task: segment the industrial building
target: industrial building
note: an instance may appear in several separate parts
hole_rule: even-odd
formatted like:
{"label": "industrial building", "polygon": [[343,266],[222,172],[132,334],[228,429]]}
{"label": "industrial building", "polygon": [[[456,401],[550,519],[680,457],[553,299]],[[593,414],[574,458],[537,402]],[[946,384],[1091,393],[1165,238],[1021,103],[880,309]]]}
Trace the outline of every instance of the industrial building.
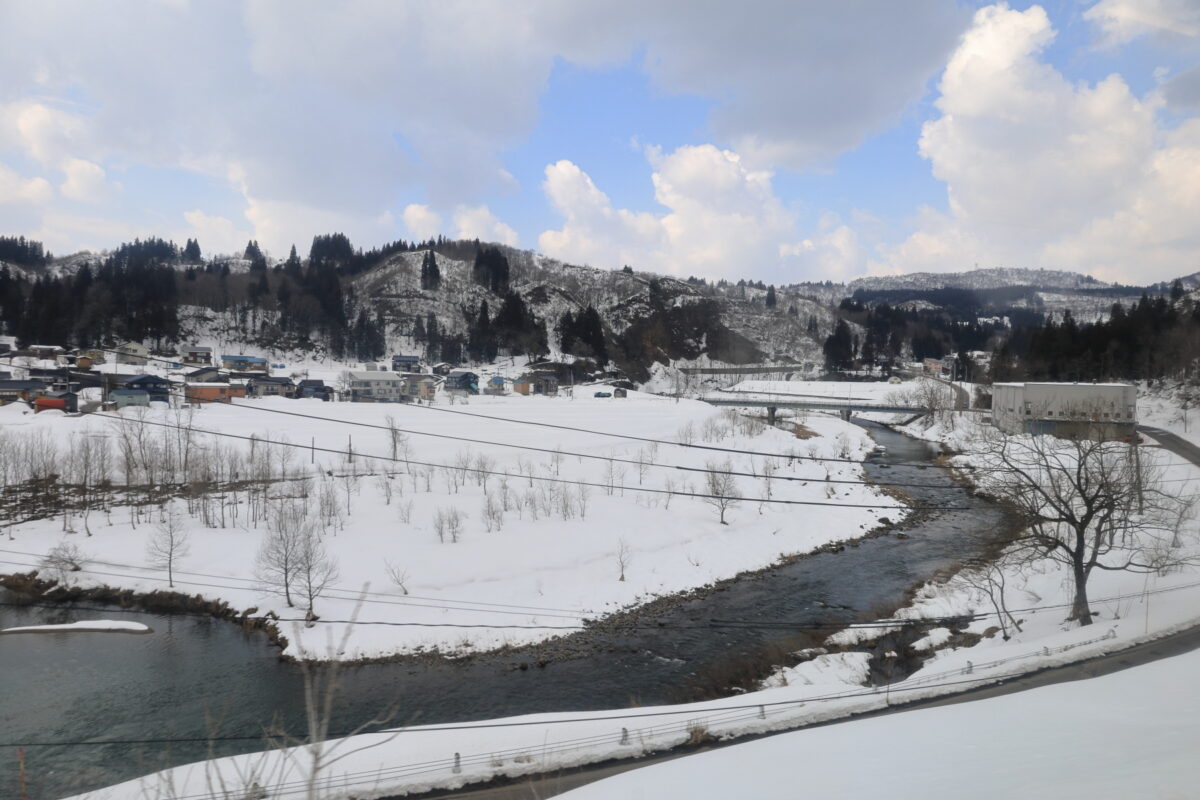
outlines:
{"label": "industrial building", "polygon": [[1135,385],[1115,383],[998,383],[993,386],[992,419],[996,428],[1008,434],[1045,434],[1073,438],[1097,438],[1116,439],[1134,434],[1137,420],[1137,389]]}

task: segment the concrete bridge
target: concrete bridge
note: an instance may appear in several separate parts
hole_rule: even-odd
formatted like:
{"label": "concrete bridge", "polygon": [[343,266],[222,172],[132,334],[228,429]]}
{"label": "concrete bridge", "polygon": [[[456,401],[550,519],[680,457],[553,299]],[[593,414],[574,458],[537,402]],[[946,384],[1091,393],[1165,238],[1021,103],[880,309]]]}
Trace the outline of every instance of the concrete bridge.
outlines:
{"label": "concrete bridge", "polygon": [[745,395],[727,394],[703,396],[698,399],[715,406],[766,408],[768,423],[774,424],[778,408],[841,412],[843,419],[849,419],[853,413],[884,413],[917,416],[929,413],[929,409],[923,407],[881,402],[841,400],[834,398],[821,398],[810,396],[767,395],[751,393]]}

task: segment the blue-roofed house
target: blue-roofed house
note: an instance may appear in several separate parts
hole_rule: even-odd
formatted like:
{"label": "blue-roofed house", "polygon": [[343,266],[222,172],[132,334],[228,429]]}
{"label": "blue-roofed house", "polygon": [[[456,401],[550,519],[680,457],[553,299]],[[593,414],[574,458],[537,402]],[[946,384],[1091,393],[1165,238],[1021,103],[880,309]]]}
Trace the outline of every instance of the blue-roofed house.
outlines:
{"label": "blue-roofed house", "polygon": [[266,358],[242,355],[221,355],[221,363],[223,368],[229,370],[266,373],[268,372],[268,362]]}
{"label": "blue-roofed house", "polygon": [[455,392],[461,392],[471,394],[479,394],[479,375],[469,370],[459,369],[450,371],[446,378],[444,385],[445,390]]}
{"label": "blue-roofed house", "polygon": [[122,388],[136,390],[141,390],[146,392],[150,400],[167,402],[170,398],[171,384],[167,379],[160,376],[145,374],[140,374],[124,381]]}

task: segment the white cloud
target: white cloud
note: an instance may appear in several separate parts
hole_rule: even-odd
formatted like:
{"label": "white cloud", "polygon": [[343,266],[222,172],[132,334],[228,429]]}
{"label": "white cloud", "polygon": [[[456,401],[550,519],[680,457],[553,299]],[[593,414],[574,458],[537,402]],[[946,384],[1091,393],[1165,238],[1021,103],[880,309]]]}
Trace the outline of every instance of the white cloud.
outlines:
{"label": "white cloud", "polygon": [[101,203],[119,189],[119,185],[110,183],[107,179],[105,170],[97,164],[83,159],[75,158],[68,158],[61,164],[65,179],[59,188],[63,196],[78,201],[94,204]]}
{"label": "white cloud", "polygon": [[868,253],[857,232],[843,223],[836,214],[828,212],[821,215],[816,230],[800,242],[781,244],[779,248],[780,255],[788,260],[804,278],[815,278],[833,280],[846,280],[859,274],[867,261]]}
{"label": "white cloud", "polygon": [[[949,214],[923,210],[916,232],[902,244],[888,248],[872,267],[875,271],[967,269],[974,265],[1040,266],[1073,269],[1143,282],[1169,277],[1196,257],[1196,236],[1170,232],[1169,220],[1200,207],[1190,197],[1197,143],[1188,125],[1174,136],[1161,129],[1155,115],[1161,103],[1155,94],[1139,99],[1115,73],[1095,84],[1072,83],[1042,60],[1042,52],[1056,36],[1043,9],[1035,5],[1021,13],[1001,4],[981,9],[950,60],[939,85],[938,118],[924,124],[919,152],[932,163],[933,175],[947,184]],[[1161,197],[1192,205],[1168,210]]]}
{"label": "white cloud", "polygon": [[454,237],[462,239],[478,239],[484,242],[494,242],[516,247],[518,243],[518,236],[515,230],[495,217],[486,205],[472,207],[460,206],[456,209],[453,220],[457,230]]}
{"label": "white cloud", "polygon": [[190,238],[196,239],[200,243],[204,256],[209,257],[218,254],[241,254],[247,242],[254,237],[250,231],[239,227],[232,221],[219,215],[210,215],[199,209],[194,209],[184,213],[183,217],[189,227],[173,235],[176,241],[183,242]]}
{"label": "white cloud", "polygon": [[414,239],[424,241],[436,237],[442,229],[442,221],[440,216],[427,205],[417,204],[410,204],[404,208],[402,217],[410,236]]}
{"label": "white cloud", "polygon": [[[589,67],[620,65],[638,53],[657,90],[711,98],[715,140],[734,146],[754,167],[799,166],[847,149],[887,125],[922,92],[965,20],[954,0],[921,0],[872,8],[868,19],[853,4],[752,0],[738,9],[738,25],[729,25],[729,4],[712,0],[580,2],[529,0],[521,7],[453,0],[431,3],[399,3],[365,0],[352,13],[316,0],[264,0],[248,4],[165,2],[139,5],[136,15],[115,15],[101,4],[82,2],[7,3],[0,32],[0,160],[17,151],[42,164],[58,166],[66,157],[83,159],[105,168],[190,169],[224,181],[236,169],[248,216],[263,217],[262,204],[296,205],[321,215],[376,220],[417,184],[437,209],[476,205],[483,193],[514,187],[500,155],[526,137],[538,121],[540,97],[557,60]],[[182,213],[193,205],[189,197],[171,197],[159,182],[146,204]],[[296,235],[277,219],[269,224],[284,237]]]}
{"label": "white cloud", "polygon": [[0,105],[0,148],[7,147],[20,148],[41,164],[57,164],[79,150],[86,138],[86,123],[82,116],[35,101],[20,101]]}
{"label": "white cloud", "polygon": [[757,276],[779,281],[816,277],[824,278],[861,271],[866,257],[854,232],[827,214],[807,242],[800,239],[794,215],[784,207],[772,189],[770,173],[748,168],[737,153],[708,145],[681,147],[669,154],[648,148],[656,200],[667,209],[662,215],[617,208],[580,167],[565,159],[546,167],[544,189],[552,205],[565,218],[561,228],[542,232],[538,243],[546,254],[568,261],[612,268],[627,265],[681,275],[734,278]]}
{"label": "white cloud", "polygon": [[0,162],[0,204],[34,204],[41,205],[49,202],[54,197],[54,190],[50,182],[41,177],[29,178],[23,178]]}
{"label": "white cloud", "polygon": [[1083,13],[1084,18],[1098,26],[1102,33],[1105,44],[1112,46],[1125,43],[1144,35],[1200,37],[1200,5],[1192,0],[1101,0]]}

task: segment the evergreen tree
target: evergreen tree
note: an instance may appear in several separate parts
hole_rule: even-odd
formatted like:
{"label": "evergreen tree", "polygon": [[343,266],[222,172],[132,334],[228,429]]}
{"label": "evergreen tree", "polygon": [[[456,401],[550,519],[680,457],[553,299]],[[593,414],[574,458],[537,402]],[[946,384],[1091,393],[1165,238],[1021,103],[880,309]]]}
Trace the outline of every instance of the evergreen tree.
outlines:
{"label": "evergreen tree", "polygon": [[832,334],[826,340],[823,347],[826,370],[843,370],[852,368],[854,357],[852,336],[849,326],[845,320],[839,319]]}
{"label": "evergreen tree", "polygon": [[182,256],[184,262],[192,264],[200,263],[202,260],[200,247],[198,241],[189,238],[186,243]]}
{"label": "evergreen tree", "polygon": [[441,277],[436,258],[432,250],[427,250],[423,257],[421,269],[421,286],[422,290],[435,291],[439,289],[441,284]]}
{"label": "evergreen tree", "polygon": [[283,266],[283,271],[292,278],[298,280],[302,277],[302,273],[303,267],[294,244],[293,243],[288,258]]}
{"label": "evergreen tree", "polygon": [[774,309],[777,303],[775,287],[772,285],[768,287],[765,299],[765,306],[769,309]]}

